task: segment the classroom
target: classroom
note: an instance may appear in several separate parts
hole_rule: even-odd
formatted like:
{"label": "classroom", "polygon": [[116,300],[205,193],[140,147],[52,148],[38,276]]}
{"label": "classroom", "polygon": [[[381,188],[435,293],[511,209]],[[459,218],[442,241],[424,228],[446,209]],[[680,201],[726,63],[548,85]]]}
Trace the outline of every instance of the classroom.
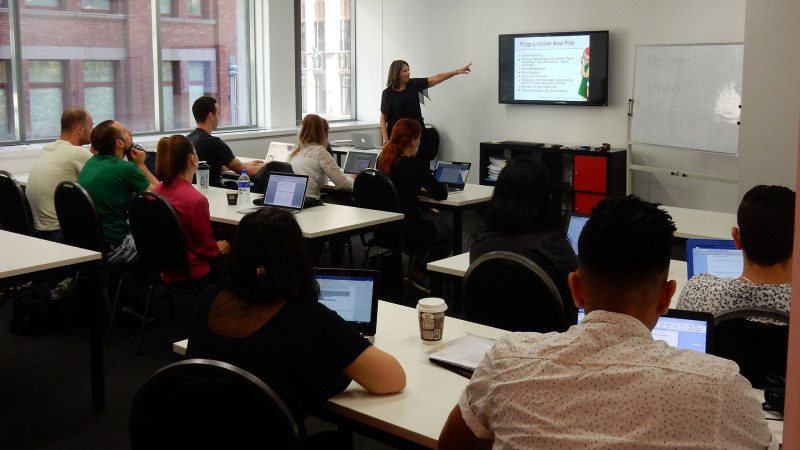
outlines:
{"label": "classroom", "polygon": [[[478,168],[480,142],[509,140],[595,146],[610,142],[612,148],[628,149],[632,163],[667,169],[735,179],[734,184],[645,172],[630,173],[629,193],[670,206],[734,214],[741,198],[754,184],[777,184],[797,189],[800,130],[800,59],[798,54],[800,3],[795,0],[679,0],[667,2],[655,0],[578,0],[570,2],[547,0],[403,0],[352,0],[354,119],[331,123],[330,139],[348,139],[351,131],[372,131],[379,137],[379,107],[390,62],[399,58],[409,62],[412,77],[430,76],[471,64],[472,74],[452,78],[432,89],[421,110],[426,122],[436,125],[440,135],[439,159],[470,162]],[[631,150],[628,146],[628,103],[633,91],[635,46],[639,45],[720,44],[744,43],[738,153],[734,156],[687,150],[639,146]],[[512,105],[498,103],[498,34],[609,30],[609,98],[607,107]],[[241,157],[262,158],[269,142],[297,142],[299,99],[295,98],[294,45],[286,36],[294,36],[296,3],[284,0],[250,1],[261,66],[254,70],[258,96],[253,101],[256,129],[220,130],[217,134]],[[14,173],[30,171],[43,142],[13,142],[0,146],[0,169]],[[800,373],[800,320],[792,318],[789,369]],[[787,402],[787,413],[800,418],[800,377],[788,380],[794,396]],[[800,446],[800,431],[787,426],[783,436],[785,448]],[[163,133],[135,136],[135,141],[152,150]],[[91,414],[87,403],[75,405],[82,415]],[[478,184],[478,177],[473,175],[468,182]],[[5,8],[8,2],[0,2],[0,14]],[[58,448],[58,442],[51,442],[47,448]]]}

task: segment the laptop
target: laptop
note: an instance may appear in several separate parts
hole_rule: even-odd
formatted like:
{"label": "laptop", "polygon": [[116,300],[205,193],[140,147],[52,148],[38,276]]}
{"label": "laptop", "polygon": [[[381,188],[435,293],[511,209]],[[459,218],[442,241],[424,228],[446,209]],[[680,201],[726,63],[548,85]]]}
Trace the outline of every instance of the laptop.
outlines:
{"label": "laptop", "polygon": [[353,144],[354,148],[369,149],[377,149],[381,148],[375,141],[375,132],[351,132],[351,137]]}
{"label": "laptop", "polygon": [[[663,340],[673,347],[698,351],[702,353],[710,353],[712,349],[714,316],[710,313],[684,310],[669,309],[667,314],[661,316],[651,333],[655,340]],[[584,311],[581,307],[578,312],[578,323],[584,318]]]}
{"label": "laptop", "polygon": [[438,181],[444,185],[449,193],[463,191],[470,170],[471,164],[470,162],[437,161],[434,176]]}
{"label": "laptop", "polygon": [[586,214],[570,212],[568,215],[565,228],[567,238],[573,249],[576,255],[578,255],[578,241],[582,230],[590,215]]}
{"label": "laptop", "polygon": [[687,239],[686,246],[687,276],[691,278],[698,273],[708,273],[723,278],[739,278],[742,274],[744,264],[742,250],[736,249],[734,240],[700,239]]}
{"label": "laptop", "polygon": [[294,148],[294,144],[288,143],[275,142],[271,142],[269,148],[265,157],[265,161],[270,161],[272,160],[282,162],[287,162],[289,155]]}
{"label": "laptop", "polygon": [[315,268],[314,273],[320,288],[320,294],[319,301],[330,309],[334,311],[370,341],[374,342],[377,324],[378,292],[380,277],[380,272],[372,270]]}
{"label": "laptop", "polygon": [[375,152],[369,152],[349,151],[343,171],[346,174],[357,174],[363,170],[370,168],[375,168],[379,154]]}
{"label": "laptop", "polygon": [[267,206],[279,208],[295,213],[299,212],[303,209],[308,181],[308,176],[299,174],[276,172],[270,172],[267,178],[265,191],[261,205],[237,210],[237,212],[246,214]]}

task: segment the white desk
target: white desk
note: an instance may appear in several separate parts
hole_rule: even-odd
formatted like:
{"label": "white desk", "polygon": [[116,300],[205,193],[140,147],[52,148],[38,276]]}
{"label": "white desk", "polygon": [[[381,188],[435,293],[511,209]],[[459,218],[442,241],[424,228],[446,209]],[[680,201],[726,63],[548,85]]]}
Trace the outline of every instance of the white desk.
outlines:
{"label": "white desk", "polygon": [[[459,282],[464,276],[470,264],[469,257],[469,251],[461,254],[433,262],[427,263],[427,269],[433,272],[432,276],[437,277],[447,276],[455,282]],[[676,292],[671,301],[670,307],[675,308],[679,295],[687,280],[687,264],[685,261],[671,260],[668,276],[669,280],[676,280],[677,284]]]}
{"label": "white desk", "polygon": [[[400,393],[380,396],[370,394],[354,382],[346,390],[331,399],[322,407],[335,415],[343,417],[430,448],[436,448],[438,437],[450,412],[455,405],[469,380],[448,370],[429,362],[425,353],[436,346],[422,343],[419,337],[417,313],[415,309],[380,301],[378,313],[378,326],[374,346],[394,356],[405,369],[407,384],[406,389]],[[448,342],[469,333],[496,339],[507,333],[506,331],[449,317],[446,317],[444,326],[442,342]],[[188,340],[173,343],[173,351],[184,356]]]}
{"label": "white desk", "polygon": [[[327,236],[332,234],[348,232],[401,220],[403,216],[402,214],[327,203],[321,206],[309,208],[294,215],[300,226],[305,238],[315,238]],[[210,187],[207,192],[201,191],[209,200],[210,212],[212,222],[236,225],[245,215],[237,212],[239,206],[227,204],[226,189]]]}
{"label": "white desk", "polygon": [[453,254],[459,254],[463,251],[462,246],[463,226],[462,215],[464,210],[473,209],[479,207],[488,203],[492,196],[494,190],[494,186],[490,186],[471,184],[466,184],[463,191],[454,193],[449,193],[447,199],[443,200],[436,200],[429,197],[419,196],[418,199],[421,203],[442,210],[449,210],[453,212]]}
{"label": "white desk", "polygon": [[673,219],[677,229],[674,235],[679,238],[724,239],[731,240],[731,228],[737,226],[736,214],[707,211],[668,206],[662,206],[660,207],[668,212]]}
{"label": "white desk", "polygon": [[4,256],[0,261],[0,278],[6,282],[29,281],[25,275],[70,266],[74,266],[85,272],[90,276],[88,283],[92,290],[90,297],[90,366],[93,407],[98,411],[104,409],[105,403],[103,363],[102,329],[103,305],[99,272],[100,253],[36,238],[0,230],[0,251]]}
{"label": "white desk", "polygon": [[14,173],[13,176],[20,185],[25,186],[26,186],[30,173]]}

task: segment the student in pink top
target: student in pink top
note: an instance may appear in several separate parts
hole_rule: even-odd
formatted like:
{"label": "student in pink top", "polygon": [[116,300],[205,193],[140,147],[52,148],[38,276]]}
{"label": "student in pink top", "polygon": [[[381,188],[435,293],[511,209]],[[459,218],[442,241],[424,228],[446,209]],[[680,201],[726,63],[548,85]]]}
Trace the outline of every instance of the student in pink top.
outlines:
{"label": "student in pink top", "polygon": [[[209,204],[207,198],[196,190],[191,184],[194,174],[198,170],[199,160],[191,141],[183,135],[174,135],[160,139],[157,145],[156,174],[161,181],[153,190],[161,195],[173,206],[177,213],[186,236],[187,257],[191,275],[199,288],[221,280],[214,269],[221,261],[221,256],[228,251],[229,241],[214,241],[210,219]],[[168,283],[186,280],[182,270],[162,272],[162,279]]]}

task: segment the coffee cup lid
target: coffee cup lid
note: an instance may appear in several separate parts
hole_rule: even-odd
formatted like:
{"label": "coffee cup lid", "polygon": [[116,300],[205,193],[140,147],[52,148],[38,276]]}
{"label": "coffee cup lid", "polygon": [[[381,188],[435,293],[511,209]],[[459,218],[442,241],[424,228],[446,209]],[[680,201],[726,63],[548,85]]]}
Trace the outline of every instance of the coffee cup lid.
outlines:
{"label": "coffee cup lid", "polygon": [[441,312],[447,310],[447,305],[444,300],[444,299],[432,297],[424,298],[419,300],[416,308],[418,311],[431,312]]}

